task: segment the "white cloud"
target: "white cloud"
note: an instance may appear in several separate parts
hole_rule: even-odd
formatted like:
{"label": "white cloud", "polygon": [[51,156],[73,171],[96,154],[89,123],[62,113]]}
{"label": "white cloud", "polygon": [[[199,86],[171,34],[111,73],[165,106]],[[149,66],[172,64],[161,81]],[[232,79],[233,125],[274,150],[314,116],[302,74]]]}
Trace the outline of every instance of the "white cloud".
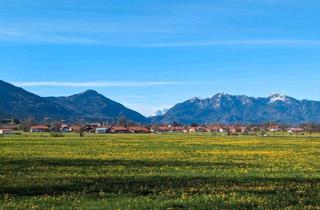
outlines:
{"label": "white cloud", "polygon": [[138,103],[122,102],[125,106],[129,108],[137,111],[145,116],[149,117],[151,116],[155,116],[155,114],[158,110],[162,110],[167,109],[173,106],[174,105],[159,105],[155,106],[153,105],[149,105]]}
{"label": "white cloud", "polygon": [[138,82],[120,82],[116,81],[112,82],[66,82],[48,81],[44,81],[40,82],[36,81],[37,82],[13,82],[14,85],[24,87],[89,87],[87,88],[96,87],[136,87],[155,86],[176,85],[182,84],[181,82],[177,81],[158,81]]}

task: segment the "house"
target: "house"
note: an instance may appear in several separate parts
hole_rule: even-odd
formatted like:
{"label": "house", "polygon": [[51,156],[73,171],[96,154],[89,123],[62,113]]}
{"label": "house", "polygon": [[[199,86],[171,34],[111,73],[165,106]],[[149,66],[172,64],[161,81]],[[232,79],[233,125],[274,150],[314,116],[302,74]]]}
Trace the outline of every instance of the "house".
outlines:
{"label": "house", "polygon": [[234,127],[229,127],[229,133],[234,134],[236,134],[238,130]]}
{"label": "house", "polygon": [[188,131],[189,130],[182,126],[174,126],[176,127],[172,127],[173,132],[180,132],[187,133]]}
{"label": "house", "polygon": [[259,126],[253,126],[255,127],[250,127],[250,129],[249,130],[253,132],[264,131],[263,128],[257,127]]}
{"label": "house", "polygon": [[158,127],[153,127],[152,130],[153,132],[166,133],[171,132],[174,130],[170,127],[172,126],[156,126]]}
{"label": "house", "polygon": [[37,125],[35,126],[31,126],[30,131],[30,132],[34,133],[35,132],[48,132],[49,131],[49,127],[45,125]]}
{"label": "house", "polygon": [[129,129],[125,127],[119,126],[113,126],[115,127],[111,127],[110,132],[113,133],[129,133]]}
{"label": "house", "polygon": [[196,128],[194,127],[190,127],[188,130],[189,133],[195,133],[196,132]]}
{"label": "house", "polygon": [[234,134],[240,133],[244,133],[249,131],[248,127],[244,126],[228,126],[229,133]]}
{"label": "house", "polygon": [[102,123],[90,123],[86,125],[85,124],[84,130],[88,132],[93,132],[91,133],[95,132],[96,128],[103,126],[100,124]]}
{"label": "house", "polygon": [[269,126],[268,129],[269,131],[273,132],[280,131],[281,130],[279,125],[271,125],[273,126]]}
{"label": "house", "polygon": [[197,132],[201,132],[199,133],[204,132],[208,132],[208,129],[206,127],[202,126],[199,126],[195,128],[196,133]]}
{"label": "house", "polygon": [[301,128],[289,128],[288,131],[290,133],[297,133],[305,131]]}
{"label": "house", "polygon": [[147,128],[138,126],[131,126],[133,127],[129,127],[128,129],[130,133],[151,133],[151,130]]}
{"label": "house", "polygon": [[13,125],[4,125],[6,126],[1,126],[0,129],[6,129],[17,130],[18,129],[17,126]]}
{"label": "house", "polygon": [[199,127],[189,127],[188,132],[191,133],[200,132],[198,133],[207,132],[209,131],[207,127],[201,126],[197,126]]}
{"label": "house", "polygon": [[215,125],[213,125],[209,127],[209,131],[212,132],[219,133],[223,133],[224,131],[224,130],[221,126]]}
{"label": "house", "polygon": [[98,134],[105,134],[110,132],[111,128],[109,127],[98,127],[95,129],[95,133]]}
{"label": "house", "polygon": [[227,129],[229,134],[235,135],[241,132],[241,129],[239,127],[235,126],[228,126],[228,128]]}
{"label": "house", "polygon": [[71,125],[70,128],[70,132],[80,132],[82,127],[80,126],[82,125]]}
{"label": "house", "polygon": [[65,124],[61,125],[60,130],[60,131],[65,132],[71,132],[72,131],[71,126],[72,125],[68,125]]}
{"label": "house", "polygon": [[99,127],[103,125],[100,123],[90,123],[86,125],[94,127]]}
{"label": "house", "polygon": [[242,132],[243,133],[248,131],[249,130],[248,127],[244,126],[240,126],[236,128],[238,132]]}
{"label": "house", "polygon": [[13,134],[13,129],[0,129],[0,135],[8,135]]}

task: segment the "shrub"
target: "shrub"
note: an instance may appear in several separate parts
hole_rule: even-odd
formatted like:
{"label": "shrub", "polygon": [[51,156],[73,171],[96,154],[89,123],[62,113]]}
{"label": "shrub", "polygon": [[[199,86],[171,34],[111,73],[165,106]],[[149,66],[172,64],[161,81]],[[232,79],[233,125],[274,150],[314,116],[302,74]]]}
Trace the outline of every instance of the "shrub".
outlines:
{"label": "shrub", "polygon": [[51,134],[51,137],[64,137],[65,136],[64,133],[57,132],[53,132],[49,134]]}

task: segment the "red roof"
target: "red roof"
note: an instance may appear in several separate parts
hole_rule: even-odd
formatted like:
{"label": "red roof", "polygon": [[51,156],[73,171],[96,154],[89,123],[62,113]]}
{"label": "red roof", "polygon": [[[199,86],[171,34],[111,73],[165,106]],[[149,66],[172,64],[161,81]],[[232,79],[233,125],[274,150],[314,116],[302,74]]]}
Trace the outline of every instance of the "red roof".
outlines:
{"label": "red roof", "polygon": [[268,127],[271,129],[279,129],[281,127],[278,125],[272,125]]}
{"label": "red roof", "polygon": [[129,128],[118,126],[120,127],[112,127],[111,129],[114,131],[127,131],[128,129]]}
{"label": "red roof", "polygon": [[173,130],[180,131],[187,129],[186,128],[182,126],[177,126],[172,128],[175,129]]}
{"label": "red roof", "polygon": [[132,132],[134,132],[147,133],[151,132],[150,129],[149,129],[145,127],[141,127],[135,126],[133,127],[129,127],[129,131]]}
{"label": "red roof", "polygon": [[155,129],[155,130],[160,131],[171,131],[172,129],[166,126],[161,126],[156,128]]}
{"label": "red roof", "polygon": [[221,129],[223,127],[216,125],[212,125],[214,126],[210,126],[210,129],[217,130]]}
{"label": "red roof", "polygon": [[0,128],[0,130],[5,131],[13,131],[13,129],[4,129]]}
{"label": "red roof", "polygon": [[12,129],[13,130],[17,128],[16,126],[1,126],[0,129],[4,130],[5,129]]}
{"label": "red roof", "polygon": [[143,127],[133,126],[135,127],[129,127],[129,130],[147,130],[147,128]]}
{"label": "red roof", "polygon": [[48,129],[48,126],[42,125],[38,125],[34,126],[31,126],[32,129]]}

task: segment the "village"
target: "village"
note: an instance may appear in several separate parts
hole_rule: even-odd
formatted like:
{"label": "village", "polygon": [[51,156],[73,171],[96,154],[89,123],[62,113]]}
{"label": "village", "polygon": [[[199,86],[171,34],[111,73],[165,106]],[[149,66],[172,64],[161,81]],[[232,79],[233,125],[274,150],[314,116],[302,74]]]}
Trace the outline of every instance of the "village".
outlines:
{"label": "village", "polygon": [[286,133],[293,135],[305,135],[305,133],[312,134],[310,133],[318,131],[318,126],[303,125],[300,127],[293,127],[274,124],[262,125],[222,125],[218,124],[210,125],[199,125],[195,124],[187,126],[177,124],[177,123],[162,125],[152,125],[148,126],[138,125],[124,125],[118,124],[110,125],[106,125],[102,123],[70,124],[57,123],[45,124],[47,123],[37,124],[27,126],[10,122],[10,123],[0,125],[0,135],[12,135],[20,132],[41,133],[49,132],[60,133],[81,133],[104,134],[145,134],[152,133],[156,134],[167,133],[210,133],[230,135],[256,135],[258,134],[267,136],[270,135],[274,135],[279,132]]}

